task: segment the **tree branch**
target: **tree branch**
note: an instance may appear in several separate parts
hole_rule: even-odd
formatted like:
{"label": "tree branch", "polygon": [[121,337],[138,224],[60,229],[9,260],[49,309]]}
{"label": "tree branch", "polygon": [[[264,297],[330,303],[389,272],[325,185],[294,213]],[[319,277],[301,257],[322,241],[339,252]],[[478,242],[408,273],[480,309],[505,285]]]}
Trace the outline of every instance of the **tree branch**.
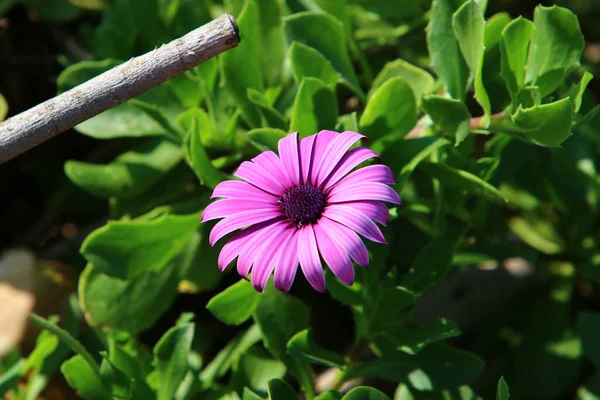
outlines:
{"label": "tree branch", "polygon": [[118,105],[238,45],[240,41],[238,26],[233,17],[227,13],[180,38],[143,55],[132,59],[60,95],[11,118],[0,124],[0,164],[5,162],[49,139],[100,113]]}

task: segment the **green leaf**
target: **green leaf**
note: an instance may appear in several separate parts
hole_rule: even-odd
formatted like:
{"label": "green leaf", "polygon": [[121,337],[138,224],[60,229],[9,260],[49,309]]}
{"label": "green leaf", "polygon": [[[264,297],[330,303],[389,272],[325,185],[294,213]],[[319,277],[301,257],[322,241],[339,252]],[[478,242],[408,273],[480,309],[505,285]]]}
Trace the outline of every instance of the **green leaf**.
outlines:
{"label": "green leaf", "polygon": [[348,374],[347,379],[360,376],[371,376],[398,382],[408,381],[416,389],[420,391],[434,391],[457,388],[461,386],[471,384],[483,371],[484,361],[473,354],[441,344],[432,344],[414,356],[400,351],[384,353],[382,357],[374,361],[366,362],[353,370]]}
{"label": "green leaf", "polygon": [[195,246],[190,253],[191,260],[186,268],[182,271],[179,291],[186,293],[202,293],[212,291],[218,286],[222,279],[223,275],[217,266],[219,248],[210,246],[207,232],[209,226],[201,226],[202,234],[195,232],[190,241],[187,247],[191,246]]}
{"label": "green leaf", "polygon": [[[375,92],[369,100],[363,113],[359,121],[360,130],[364,134],[373,142],[383,138],[387,141],[394,141],[403,137],[416,125],[417,119],[417,106],[413,90],[402,78],[393,78],[388,80],[379,88]],[[381,146],[381,150],[386,146]],[[379,150],[374,148],[375,151]]]}
{"label": "green leaf", "polygon": [[475,93],[475,97],[484,110],[484,119],[482,123],[483,128],[488,126],[491,113],[491,104],[486,90],[483,84],[483,73],[482,73],[485,49],[484,42],[484,34],[485,22],[482,11],[474,0],[470,0],[465,3],[454,13],[452,24],[454,32],[459,44],[461,51],[474,79]]}
{"label": "green leaf", "polygon": [[166,214],[152,220],[112,221],[91,233],[83,242],[80,252],[98,271],[122,279],[135,277],[151,271],[159,271],[180,251],[200,224],[200,214],[182,216]]}
{"label": "green leaf", "polygon": [[187,323],[187,324],[171,328],[167,331],[155,346],[153,351],[157,368],[159,375],[159,386],[157,400],[172,400],[188,369],[188,356],[191,350],[192,341],[194,336],[194,323]]}
{"label": "green leaf", "polygon": [[[152,326],[171,305],[176,295],[181,273],[189,267],[188,263],[194,258],[189,255],[190,250],[196,250],[196,241],[190,240],[185,249],[164,267],[156,272],[149,272],[135,278],[126,281],[103,274],[89,264],[84,270],[80,278],[78,290],[80,304],[89,325],[95,327],[112,328],[136,334]],[[153,296],[146,295],[153,292]],[[127,307],[122,306],[127,303]]]}
{"label": "green leaf", "polygon": [[249,389],[248,388],[244,388],[242,400],[264,400],[264,399],[253,392]]}
{"label": "green leaf", "polygon": [[78,396],[86,400],[111,400],[112,398],[110,394],[104,387],[102,383],[86,361],[79,355],[74,356],[62,364],[60,369],[62,374],[68,382],[69,386],[75,390]]}
{"label": "green leaf", "polygon": [[545,254],[558,254],[564,250],[564,244],[550,222],[543,219],[532,219],[528,220],[520,217],[514,217],[509,220],[508,225],[512,233],[518,237],[530,246]]}
{"label": "green leaf", "polygon": [[300,332],[293,336],[287,344],[287,352],[293,356],[304,358],[312,362],[330,367],[341,368],[345,363],[343,358],[338,354],[325,349],[315,344],[312,340],[311,330],[307,329]]}
{"label": "green leaf", "polygon": [[220,182],[224,180],[224,176],[218,169],[214,167],[202,144],[202,120],[198,118],[198,114],[192,117],[193,119],[185,139],[184,152],[186,161],[191,167],[202,184],[214,189]]}
{"label": "green leaf", "polygon": [[307,363],[297,360],[287,354],[287,343],[295,334],[309,327],[309,309],[305,304],[296,298],[276,290],[272,286],[268,286],[264,293],[254,314],[254,320],[259,327],[263,335],[264,345],[274,357],[284,363],[298,380],[305,391],[311,391],[313,383],[310,377],[311,371]]}
{"label": "green leaf", "polygon": [[234,368],[234,372],[231,385],[236,388],[241,387],[248,387],[260,393],[265,393],[268,389],[268,381],[274,378],[283,378],[287,370],[286,366],[281,362],[272,358],[265,350],[258,346],[254,346],[250,350],[242,355]]}
{"label": "green leaf", "polygon": [[542,97],[549,95],[557,89],[563,82],[566,76],[571,70],[580,65],[580,59],[585,43],[576,15],[569,10],[565,8],[555,6],[551,7],[538,6],[534,13],[534,21],[535,29],[532,35],[529,56],[527,61],[525,82],[539,87]]}
{"label": "green leaf", "polygon": [[524,86],[525,80],[525,71],[530,40],[534,30],[534,24],[530,21],[520,16],[506,26],[502,33],[501,44],[501,76],[506,82],[514,102],[516,102],[518,92]]}
{"label": "green leaf", "polygon": [[586,89],[589,83],[593,79],[593,75],[586,70],[578,83],[573,85],[569,91],[569,97],[573,104],[574,112],[577,113],[581,107],[583,96]]}
{"label": "green leaf", "polygon": [[173,124],[167,117],[158,107],[138,99],[133,99],[129,102],[146,114],[151,118],[159,125],[163,128],[166,133],[173,139],[179,141],[183,138],[184,134],[177,125]]}
{"label": "green leaf", "polygon": [[133,393],[134,397],[146,398],[153,397],[153,391],[148,385],[145,378],[151,368],[151,355],[142,345],[129,335],[119,331],[119,333],[114,333],[108,336],[108,345],[109,349],[108,356],[108,361],[117,369],[133,380]]}
{"label": "green leaf", "polygon": [[424,137],[422,138],[413,138],[400,141],[384,150],[382,157],[383,162],[390,167],[397,177],[396,184],[396,188],[402,188],[412,173],[420,163],[426,159],[437,150],[451,144],[446,139],[431,137]]}
{"label": "green leaf", "polygon": [[423,293],[441,279],[446,276],[451,266],[454,251],[463,234],[463,229],[451,229],[441,236],[434,239],[419,252],[403,282],[406,287],[418,294]]}
{"label": "green leaf", "polygon": [[297,41],[293,41],[290,47],[290,59],[293,71],[296,78],[300,83],[304,77],[314,77],[319,79],[325,83],[328,87],[334,90],[340,77],[340,73],[335,70],[330,62],[325,56],[315,49]]}
{"label": "green leaf", "polygon": [[353,2],[359,3],[367,10],[390,19],[395,20],[401,18],[411,17],[422,3],[417,0],[401,0],[401,4],[395,1],[385,0],[360,0]]}
{"label": "green leaf", "polygon": [[315,400],[341,400],[343,395],[342,393],[335,390],[329,390],[327,391],[322,393],[316,397],[315,396]]}
{"label": "green leaf", "polygon": [[346,48],[345,34],[343,25],[338,19],[327,13],[309,11],[293,14],[284,18],[284,30],[289,44],[296,41],[306,45],[315,49],[331,62],[332,66],[348,81],[355,87],[360,87],[359,83]]}
{"label": "green leaf", "polygon": [[497,389],[496,400],[509,400],[510,396],[509,388],[503,376],[499,380]]}
{"label": "green leaf", "polygon": [[463,170],[453,168],[445,164],[428,162],[422,162],[419,167],[429,175],[437,179],[444,184],[455,188],[463,189],[493,201],[502,203],[506,202],[504,196],[492,185],[475,175]]}
{"label": "green leaf", "polygon": [[[21,358],[20,350],[18,348],[13,350],[10,354],[6,356],[0,361],[2,365],[2,373],[0,376],[0,393],[6,393],[16,388],[22,376],[22,371],[26,362],[25,359]],[[13,360],[14,364],[10,365]]]}
{"label": "green leaf", "polygon": [[202,101],[205,100],[210,91],[214,87],[214,83],[218,69],[218,61],[215,59],[210,59],[183,74],[169,80],[168,83],[170,88],[183,106],[187,109],[199,106]]}
{"label": "green leaf", "polygon": [[279,129],[265,128],[259,128],[248,131],[247,134],[251,142],[261,151],[271,150],[278,153],[278,142],[288,134],[287,132]]}
{"label": "green leaf", "polygon": [[582,400],[598,400],[600,397],[600,372],[596,372],[593,376],[586,381],[585,384],[578,389],[576,398]]}
{"label": "green leaf", "polygon": [[[414,328],[404,328],[391,331],[386,333],[389,339],[391,339],[398,349],[411,354],[416,354],[428,345],[442,340],[460,335],[460,332],[454,322],[443,318],[438,318],[422,326]],[[448,265],[447,260],[443,261]],[[443,271],[444,267],[439,269]],[[431,263],[428,267],[431,268]],[[439,277],[434,280],[439,280]],[[421,266],[427,266],[423,264]]]}
{"label": "green leaf", "polygon": [[4,96],[0,93],[0,122],[4,121],[5,120],[7,115],[8,115],[8,111],[9,109],[8,104]]}
{"label": "green leaf", "polygon": [[[135,137],[163,135],[168,134],[162,126],[129,101],[116,107],[110,109],[76,126],[75,129],[81,133],[99,139],[109,139],[119,137]],[[117,60],[104,60],[102,61],[84,61],[70,66],[61,73],[57,80],[59,93],[64,92],[120,64]],[[163,84],[136,97],[136,99],[155,106],[173,123],[178,115],[184,110],[173,92],[167,84]]]}
{"label": "green leaf", "polygon": [[512,117],[513,126],[509,126],[504,130],[500,125],[496,131],[511,133],[516,133],[519,138],[542,146],[555,147],[563,143],[566,139],[572,135],[571,129],[574,117],[573,107],[569,98],[565,98],[555,102],[536,106],[529,108],[519,108]]}
{"label": "green leaf", "polygon": [[[390,332],[398,330],[413,311],[416,301],[415,294],[406,288],[401,286],[395,286],[392,282],[384,284],[378,284],[378,293],[364,300],[364,316],[368,324],[368,335],[371,338]],[[394,307],[389,307],[389,304],[394,304]]]}
{"label": "green leaf", "polygon": [[159,5],[157,0],[113,0],[103,16],[101,23],[94,31],[94,50],[97,58],[114,57],[122,59],[128,59],[153,49],[157,45],[166,41],[163,18],[159,11]]}
{"label": "green leaf", "polygon": [[282,2],[278,0],[261,0],[256,3],[258,7],[260,24],[259,25],[262,37],[261,41],[264,49],[268,49],[268,51],[263,51],[260,57],[262,64],[262,70],[264,74],[265,82],[268,86],[273,86],[282,82],[282,77],[284,74],[284,64],[286,48],[285,38],[283,30],[282,17]]}
{"label": "green leaf", "polygon": [[[208,303],[206,307],[213,315],[223,322],[230,325],[240,325],[248,320],[254,313],[261,299],[261,295],[253,287],[248,281],[240,280],[212,298]],[[245,306],[240,307],[240,303]]]}
{"label": "green leaf", "polygon": [[[176,295],[179,278],[177,271],[178,266],[174,261],[159,271],[147,273],[133,279],[126,281],[106,275],[89,265],[84,269],[79,282],[79,294],[81,306],[84,311],[88,324],[95,327],[109,327],[133,333],[138,333],[152,326],[170,306]],[[147,296],[150,292],[154,296]]]}
{"label": "green leaf", "polygon": [[288,123],[285,117],[278,111],[273,107],[269,104],[267,100],[263,94],[251,88],[248,88],[248,96],[251,101],[258,107],[263,117],[266,122],[266,126],[283,130],[288,130]]}
{"label": "green leaf", "polygon": [[586,311],[580,314],[577,321],[577,329],[578,333],[581,338],[584,354],[591,359],[596,366],[600,366],[600,343],[597,341],[600,334],[600,314]]}
{"label": "green leaf", "polygon": [[358,132],[359,130],[358,121],[356,112],[352,112],[351,114],[346,114],[339,117],[335,130],[339,132],[349,131]]}
{"label": "green leaf", "polygon": [[296,298],[270,288],[261,295],[261,300],[254,314],[254,319],[260,328],[263,334],[266,346],[273,354],[277,358],[282,359],[287,353],[287,343],[295,334],[309,327],[309,309],[305,304]]}
{"label": "green leaf", "polygon": [[156,207],[175,202],[184,197],[190,195],[186,188],[188,188],[196,183],[196,176],[186,163],[180,162],[177,166],[167,173],[148,190],[135,197],[127,198],[121,198],[113,197],[109,198],[110,212],[111,217],[116,218],[134,218],[150,211]]}
{"label": "green leaf", "polygon": [[507,12],[502,12],[494,15],[486,21],[485,25],[484,38],[484,45],[486,54],[492,50],[496,46],[501,42],[503,29],[513,20]]}
{"label": "green leaf", "polygon": [[200,374],[200,379],[204,384],[209,385],[216,379],[224,375],[233,367],[237,365],[241,357],[249,351],[256,343],[260,341],[262,337],[261,332],[258,326],[254,324],[243,333],[239,335],[230,342],[217,354],[210,364],[205,367]]}
{"label": "green leaf", "polygon": [[469,126],[471,115],[466,106],[462,101],[435,95],[424,96],[422,103],[422,108],[430,117],[438,129],[444,132],[448,132],[455,135],[455,144],[458,145],[470,133]]}
{"label": "green leaf", "polygon": [[392,78],[402,78],[410,86],[413,91],[415,99],[420,102],[422,95],[431,92],[434,86],[434,80],[430,73],[401,59],[398,59],[393,61],[386,63],[381,71],[374,80],[370,91],[369,92],[369,98],[373,95],[379,87]]}
{"label": "green leaf", "polygon": [[100,369],[100,374],[102,383],[109,391],[112,397],[112,398],[123,399],[132,399],[133,380],[128,377],[125,373],[117,368],[106,358],[103,352],[103,358]]}
{"label": "green leaf", "polygon": [[255,55],[261,54],[260,25],[258,8],[254,0],[246,0],[245,6],[237,19],[238,27],[244,38],[238,47],[221,54],[220,59],[223,80],[225,86],[240,108],[244,118],[251,127],[256,128],[260,126],[260,112],[247,96],[247,89],[251,88],[263,92],[264,88],[261,58]]}
{"label": "green leaf", "polygon": [[269,400],[290,400],[297,399],[298,397],[291,387],[287,383],[281,379],[273,379],[269,381],[268,388]]}
{"label": "green leaf", "polygon": [[65,173],[72,182],[87,192],[99,197],[105,198],[109,197],[126,198],[136,197],[151,187],[169,171],[177,165],[182,158],[179,146],[167,139],[161,139],[157,138],[141,145],[134,150],[122,154],[109,164],[94,164],[78,161],[67,161],[64,167]]}
{"label": "green leaf", "polygon": [[434,0],[432,7],[432,15],[427,30],[427,41],[432,64],[435,70],[444,82],[451,97],[459,100],[463,100],[465,96],[468,73],[468,68],[463,57],[457,40],[454,35],[452,24],[452,17],[455,11],[463,4],[465,0]]}
{"label": "green leaf", "polygon": [[69,301],[63,316],[62,328],[58,326],[59,316],[50,316],[47,320],[33,313],[30,316],[30,320],[36,325],[43,328],[35,343],[35,347],[26,360],[20,371],[22,376],[26,374],[28,383],[24,395],[26,399],[35,399],[41,396],[45,388],[51,381],[52,376],[56,373],[59,367],[71,352],[74,351],[81,355],[88,363],[97,375],[99,368],[95,361],[86,349],[75,339],[79,334],[79,326],[78,321],[79,311],[74,301]]}
{"label": "green leaf", "polygon": [[193,107],[178,116],[178,122],[184,132],[190,132],[194,127],[198,132],[203,146],[207,148],[212,148],[222,150],[230,150],[232,144],[230,139],[220,132],[215,120],[209,117],[209,115],[202,109],[198,107]]}
{"label": "green leaf", "polygon": [[345,400],[391,400],[388,396],[378,390],[374,388],[368,387],[356,387],[349,391],[342,399]]}
{"label": "green leaf", "polygon": [[291,132],[298,132],[301,138],[305,137],[318,132],[324,129],[335,129],[338,112],[338,107],[335,95],[324,82],[316,78],[310,77],[305,77],[300,84],[294,103],[292,113],[290,128]]}

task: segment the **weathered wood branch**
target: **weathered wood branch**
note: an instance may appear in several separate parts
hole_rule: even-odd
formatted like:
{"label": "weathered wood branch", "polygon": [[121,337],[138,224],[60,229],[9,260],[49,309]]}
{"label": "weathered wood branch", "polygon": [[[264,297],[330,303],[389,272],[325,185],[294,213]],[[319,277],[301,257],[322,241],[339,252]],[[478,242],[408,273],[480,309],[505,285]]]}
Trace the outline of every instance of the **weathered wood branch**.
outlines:
{"label": "weathered wood branch", "polygon": [[231,15],[225,14],[220,17],[180,38],[173,41],[143,55],[130,60],[64,93],[7,120],[0,124],[0,164],[5,162],[22,153],[92,117],[124,102],[238,45],[240,41],[238,26]]}

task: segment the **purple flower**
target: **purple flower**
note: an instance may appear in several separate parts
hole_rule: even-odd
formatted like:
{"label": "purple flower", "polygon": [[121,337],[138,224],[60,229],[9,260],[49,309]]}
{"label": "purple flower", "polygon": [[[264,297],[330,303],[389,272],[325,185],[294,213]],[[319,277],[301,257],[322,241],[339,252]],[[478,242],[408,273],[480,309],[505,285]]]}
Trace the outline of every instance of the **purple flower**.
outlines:
{"label": "purple flower", "polygon": [[203,213],[202,222],[222,218],[211,231],[209,241],[211,246],[225,235],[242,228],[223,248],[219,256],[218,265],[222,271],[238,256],[237,272],[245,278],[252,272],[251,280],[256,290],[263,291],[273,271],[275,288],[288,292],[292,284],[299,264],[310,285],[322,293],[325,289],[325,279],[320,257],[346,286],[354,283],[354,269],[351,259],[361,266],[367,266],[369,261],[367,249],[358,234],[374,242],[387,243],[375,222],[386,225],[389,215],[388,209],[381,201],[400,204],[401,200],[396,192],[387,185],[394,184],[394,178],[390,169],[383,165],[371,165],[351,171],[366,160],[377,157],[376,153],[365,147],[358,147],[348,151],[363,135],[349,131],[344,132],[323,131],[298,141],[298,133],[290,134],[278,142],[279,156],[268,150],[249,161],[243,162],[234,175],[244,181],[231,180],[220,183],[214,190],[212,197],[221,199],[209,205]]}

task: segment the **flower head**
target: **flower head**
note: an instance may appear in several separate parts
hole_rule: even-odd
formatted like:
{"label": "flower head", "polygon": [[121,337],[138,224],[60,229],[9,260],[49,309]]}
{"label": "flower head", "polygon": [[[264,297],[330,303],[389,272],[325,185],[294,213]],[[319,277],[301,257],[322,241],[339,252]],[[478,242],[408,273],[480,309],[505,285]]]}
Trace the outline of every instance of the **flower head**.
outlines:
{"label": "flower head", "polygon": [[222,198],[207,206],[203,214],[202,222],[222,218],[211,231],[209,241],[211,246],[227,234],[243,228],[223,248],[217,261],[222,271],[237,257],[237,269],[239,274],[247,279],[250,272],[253,285],[259,291],[263,291],[273,271],[275,288],[285,291],[290,289],[299,266],[310,284],[321,293],[325,290],[325,280],[321,257],[338,279],[350,286],[354,281],[354,268],[351,260],[362,266],[368,266],[369,257],[366,247],[359,235],[379,243],[387,243],[375,222],[386,225],[389,215],[388,209],[381,201],[401,204],[399,195],[387,185],[394,184],[393,174],[387,166],[376,164],[353,170],[364,161],[377,157],[376,153],[365,147],[350,148],[365,136],[351,131],[343,132],[323,131],[298,141],[298,133],[292,133],[278,142],[279,156],[271,151],[265,151],[250,161],[243,162],[234,175],[242,180],[231,180],[220,183],[214,190],[212,198]]}

